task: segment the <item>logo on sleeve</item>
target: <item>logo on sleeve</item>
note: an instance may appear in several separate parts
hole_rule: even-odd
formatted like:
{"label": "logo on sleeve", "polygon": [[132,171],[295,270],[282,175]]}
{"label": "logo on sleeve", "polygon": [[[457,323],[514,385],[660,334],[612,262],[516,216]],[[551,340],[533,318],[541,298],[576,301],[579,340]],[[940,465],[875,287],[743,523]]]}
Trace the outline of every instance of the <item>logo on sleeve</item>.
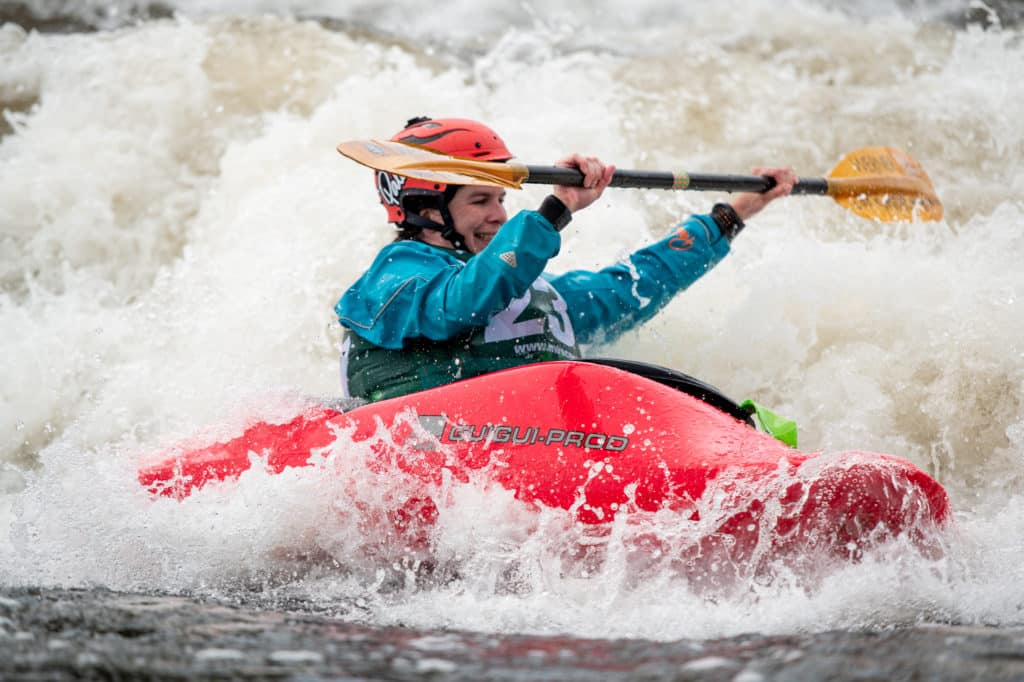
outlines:
{"label": "logo on sleeve", "polygon": [[507,252],[500,254],[499,258],[512,268],[517,268],[517,261],[516,256],[514,251],[507,251]]}
{"label": "logo on sleeve", "polygon": [[676,234],[667,242],[670,249],[678,251],[687,251],[693,248],[694,239],[685,228],[680,228]]}

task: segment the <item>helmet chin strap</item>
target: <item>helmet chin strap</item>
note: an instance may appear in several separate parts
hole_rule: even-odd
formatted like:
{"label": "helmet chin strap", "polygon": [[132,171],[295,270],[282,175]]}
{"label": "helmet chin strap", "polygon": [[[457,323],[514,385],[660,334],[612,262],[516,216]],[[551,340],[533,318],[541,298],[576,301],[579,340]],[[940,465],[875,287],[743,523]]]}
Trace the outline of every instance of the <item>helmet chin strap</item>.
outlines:
{"label": "helmet chin strap", "polygon": [[443,202],[439,208],[443,223],[439,223],[416,213],[407,212],[404,223],[421,230],[432,230],[440,233],[441,237],[450,243],[455,249],[466,250],[465,242],[462,236],[455,230],[454,223],[446,202]]}

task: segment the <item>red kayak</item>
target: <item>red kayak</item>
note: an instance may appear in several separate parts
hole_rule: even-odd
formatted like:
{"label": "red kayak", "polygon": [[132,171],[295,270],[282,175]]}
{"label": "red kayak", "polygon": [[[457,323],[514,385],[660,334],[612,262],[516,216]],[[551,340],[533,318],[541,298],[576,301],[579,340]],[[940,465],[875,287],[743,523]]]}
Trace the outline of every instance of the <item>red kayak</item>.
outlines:
{"label": "red kayak", "polygon": [[152,493],[180,498],[209,483],[237,477],[258,461],[272,473],[312,464],[311,458],[342,438],[369,445],[374,456],[369,466],[390,467],[423,484],[383,512],[398,530],[434,522],[442,481],[485,481],[508,490],[523,504],[566,511],[567,517],[598,529],[624,514],[635,520],[673,514],[681,526],[698,530],[684,560],[715,555],[737,562],[820,553],[848,560],[873,544],[904,536],[920,546],[951,517],[947,496],[941,485],[911,463],[890,455],[854,451],[828,455],[802,453],[753,428],[746,414],[710,387],[670,370],[622,361],[540,363],[502,371],[343,412],[319,406],[284,423],[257,422],[235,438],[189,450],[177,449],[162,462],[140,471],[139,479]]}

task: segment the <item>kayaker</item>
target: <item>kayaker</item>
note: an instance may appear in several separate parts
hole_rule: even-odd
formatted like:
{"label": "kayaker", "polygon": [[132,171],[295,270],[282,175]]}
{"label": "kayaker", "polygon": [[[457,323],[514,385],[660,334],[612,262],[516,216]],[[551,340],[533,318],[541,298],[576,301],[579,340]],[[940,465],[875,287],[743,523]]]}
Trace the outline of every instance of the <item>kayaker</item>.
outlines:
{"label": "kayaker", "polygon": [[[607,342],[653,317],[668,302],[714,266],[729,252],[730,244],[748,219],[774,200],[790,193],[797,176],[787,168],[755,168],[754,174],[772,176],[777,185],[765,194],[735,194],[730,204],[717,203],[709,214],[689,216],[660,241],[634,252],[628,259],[596,272],[577,270],[554,276],[543,272],[549,260],[560,252],[560,233],[576,213],[596,201],[610,182],[615,168],[591,157],[572,154],[555,165],[577,168],[585,174],[584,187],[556,186],[536,211],[524,210],[509,219],[503,204],[506,190],[495,187],[443,185],[376,171],[375,184],[390,221],[397,229],[396,241],[384,247],[366,272],[342,296],[334,309],[346,330],[341,359],[343,395],[373,401],[403,395],[493,371],[532,362],[581,358],[580,345]],[[502,140],[491,128],[473,120],[414,118],[391,140],[418,144],[448,155],[501,163],[514,157]]]}

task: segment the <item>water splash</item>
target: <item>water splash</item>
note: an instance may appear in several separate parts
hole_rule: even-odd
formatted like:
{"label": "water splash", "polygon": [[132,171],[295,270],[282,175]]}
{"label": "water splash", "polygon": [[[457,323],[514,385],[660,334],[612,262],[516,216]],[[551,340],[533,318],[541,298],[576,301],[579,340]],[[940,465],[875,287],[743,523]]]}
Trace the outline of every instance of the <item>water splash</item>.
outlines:
{"label": "water splash", "polygon": [[[2,579],[162,590],[267,590],[321,597],[374,622],[654,638],[725,633],[909,622],[934,616],[997,624],[1020,623],[1020,481],[1024,392],[1020,267],[1024,202],[1020,31],[995,2],[1003,20],[958,29],[941,19],[958,8],[945,3],[872,3],[858,13],[831,3],[748,1],[729,9],[658,2],[600,5],[585,28],[568,8],[457,2],[442,25],[418,24],[419,34],[396,36],[386,28],[402,6],[352,3],[333,23],[294,19],[323,12],[315,2],[272,16],[210,17],[195,3],[167,3],[184,12],[178,19],[123,21],[140,3],[117,3],[118,16],[83,18],[85,24],[117,27],[100,33],[31,33],[7,24],[0,32],[0,328],[0,498]],[[798,419],[805,445],[830,451],[864,448],[900,454],[938,476],[952,494],[958,529],[941,561],[882,551],[832,575],[808,595],[780,570],[745,594],[710,605],[670,572],[654,571],[643,585],[630,582],[633,555],[620,548],[582,573],[562,574],[568,558],[553,549],[564,527],[543,514],[523,526],[516,506],[475,487],[452,487],[453,506],[442,506],[434,549],[462,569],[457,579],[402,591],[388,570],[347,573],[334,565],[354,552],[360,537],[331,510],[328,468],[303,476],[268,477],[255,469],[238,483],[208,490],[185,505],[149,499],[134,481],[139,455],[212,425],[230,426],[271,411],[272,396],[329,396],[336,391],[337,329],[330,306],[388,238],[368,175],[332,152],[338,141],[386,135],[417,113],[481,117],[496,127],[522,159],[546,163],[579,148],[626,167],[745,172],[762,162],[785,162],[808,176],[823,174],[848,149],[879,143],[904,147],[924,164],[947,208],[940,225],[877,226],[849,216],[827,199],[791,199],[758,216],[723,263],[649,325],[602,352],[676,367]],[[705,210],[720,196],[624,191],[608,195],[567,230],[557,270],[615,262],[690,211]],[[536,206],[544,190],[535,188],[510,197],[512,208]]]}

